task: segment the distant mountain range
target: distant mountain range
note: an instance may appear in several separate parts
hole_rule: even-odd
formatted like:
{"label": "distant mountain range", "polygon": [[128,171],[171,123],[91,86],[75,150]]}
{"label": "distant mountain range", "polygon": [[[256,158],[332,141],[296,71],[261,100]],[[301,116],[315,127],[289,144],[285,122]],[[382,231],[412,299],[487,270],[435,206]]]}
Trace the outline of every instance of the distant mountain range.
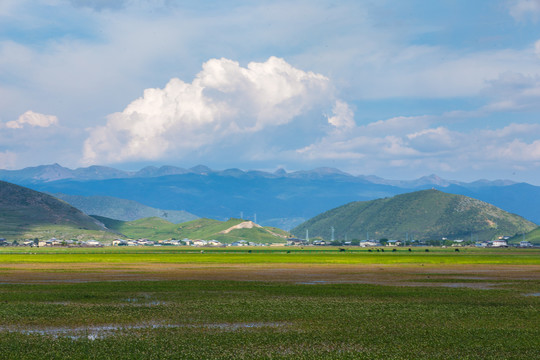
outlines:
{"label": "distant mountain range", "polygon": [[488,241],[499,236],[511,236],[522,233],[527,233],[537,228],[535,224],[515,214],[511,214],[485,202],[461,195],[449,194],[436,190],[423,190],[387,198],[368,201],[352,202],[321,214],[300,225],[291,231],[294,235],[303,237],[308,229],[310,237],[321,237],[325,239],[331,239],[334,227],[334,238],[342,240],[346,237],[350,239],[378,239],[383,238],[404,240],[407,236],[411,239],[424,240],[440,240],[444,237],[451,239],[475,239]]}
{"label": "distant mountain range", "polygon": [[0,170],[0,179],[23,185],[41,191],[89,197],[104,196],[132,200],[153,208],[183,211],[202,217],[224,220],[234,217],[240,217],[265,225],[289,229],[318,214],[353,201],[366,201],[424,189],[439,189],[449,193],[464,195],[490,203],[506,211],[517,214],[536,223],[540,223],[540,187],[524,183],[516,183],[505,180],[488,181],[482,180],[469,183],[442,179],[435,175],[408,181],[388,180],[373,176],[354,176],[333,168],[322,168],[306,171],[287,172],[282,169],[274,172],[254,171],[245,171],[238,169],[214,170],[202,165],[187,169],[171,166],[147,167],[135,172],[128,172],[108,167],[94,166],[72,170],[55,164],[28,168],[20,170]]}

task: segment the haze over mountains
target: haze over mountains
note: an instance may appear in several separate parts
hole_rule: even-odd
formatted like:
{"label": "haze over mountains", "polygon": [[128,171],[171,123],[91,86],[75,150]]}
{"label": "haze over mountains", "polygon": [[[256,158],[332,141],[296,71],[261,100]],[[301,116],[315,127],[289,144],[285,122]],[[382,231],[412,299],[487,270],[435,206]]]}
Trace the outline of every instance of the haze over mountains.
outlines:
{"label": "haze over mountains", "polygon": [[144,205],[132,200],[122,199],[114,197],[104,196],[91,196],[69,195],[68,194],[52,194],[56,197],[68,203],[87,214],[101,216],[113,219],[125,221],[131,221],[151,217],[159,217],[168,221],[176,224],[197,219],[199,217],[182,210],[163,210],[154,208]]}
{"label": "haze over mountains", "polygon": [[108,167],[94,166],[72,170],[55,164],[15,170],[0,170],[0,179],[12,182],[54,194],[58,193],[81,196],[105,196],[131,200],[158,209],[185,211],[200,217],[224,220],[234,217],[241,217],[264,225],[290,229],[308,219],[330,209],[355,201],[366,201],[418,190],[435,188],[445,192],[469,196],[492,204],[506,211],[520,215],[536,223],[540,223],[540,213],[536,210],[540,201],[540,187],[524,183],[515,183],[504,180],[489,181],[481,180],[469,183],[442,179],[433,175],[410,181],[388,180],[373,176],[354,176],[333,168],[322,168],[306,171],[287,172],[282,169],[275,172],[255,171],[245,171],[238,169],[214,170],[202,165],[187,169],[171,166],[147,167],[135,172],[129,172]]}

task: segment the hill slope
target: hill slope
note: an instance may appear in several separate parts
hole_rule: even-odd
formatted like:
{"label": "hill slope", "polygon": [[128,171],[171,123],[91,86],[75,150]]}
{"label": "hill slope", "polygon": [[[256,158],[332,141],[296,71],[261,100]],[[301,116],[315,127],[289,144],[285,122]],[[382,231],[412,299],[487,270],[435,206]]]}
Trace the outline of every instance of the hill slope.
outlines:
{"label": "hill slope", "polygon": [[528,241],[534,244],[539,245],[540,245],[540,227],[538,227],[533,230],[527,233],[523,234],[518,234],[510,239],[509,241],[513,243],[518,243],[522,241]]}
{"label": "hill slope", "polygon": [[0,237],[11,239],[52,237],[63,238],[70,238],[90,232],[91,237],[103,238],[105,229],[102,224],[65,202],[43,193],[10,183],[0,181]]}
{"label": "hill slope", "polygon": [[331,227],[335,229],[334,235],[336,239],[352,238],[365,239],[368,232],[371,239],[387,238],[404,240],[407,234],[417,240],[438,239],[445,237],[451,239],[468,239],[472,236],[481,240],[488,240],[501,235],[512,235],[533,230],[537,225],[516,215],[508,213],[490,204],[464,196],[444,193],[437,190],[424,190],[382,199],[367,201],[353,202],[326,212],[311,219],[290,231],[297,236],[304,236],[307,228],[311,237],[320,236],[326,239],[331,238]]}
{"label": "hill slope", "polygon": [[89,215],[96,215],[118,220],[129,221],[150,217],[159,217],[167,220],[173,223],[180,223],[197,219],[197,216],[182,210],[162,210],[144,205],[132,200],[123,199],[107,196],[90,196],[70,195],[58,193],[53,196],[65,201]]}
{"label": "hill slope", "polygon": [[209,240],[214,239],[226,243],[242,240],[265,243],[285,242],[288,234],[278,229],[266,228],[262,227],[251,222],[238,219],[230,219],[227,221],[222,221],[211,219],[198,219],[180,224],[174,224],[166,220],[157,217],[141,219],[127,222],[105,218],[98,216],[93,216],[98,220],[105,224],[108,228],[131,238],[147,238],[152,240],[177,239],[185,239],[183,238]]}

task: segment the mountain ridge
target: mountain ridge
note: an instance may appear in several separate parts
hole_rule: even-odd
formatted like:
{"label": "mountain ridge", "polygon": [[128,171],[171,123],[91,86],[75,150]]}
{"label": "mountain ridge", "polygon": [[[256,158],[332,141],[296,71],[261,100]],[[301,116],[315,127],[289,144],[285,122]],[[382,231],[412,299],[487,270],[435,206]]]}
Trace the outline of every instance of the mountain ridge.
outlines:
{"label": "mountain ridge", "polygon": [[[69,173],[72,178],[66,178],[67,170],[56,163],[50,169],[45,166],[20,170],[0,170],[0,178],[16,178],[14,182],[39,191],[81,196],[107,196],[131,200],[152,208],[185,211],[201,217],[223,220],[243,214],[249,214],[249,221],[257,218],[262,225],[278,227],[289,230],[315,215],[352,201],[366,201],[413,191],[434,188],[450,193],[468,196],[488,202],[509,212],[518,214],[536,223],[540,223],[540,213],[537,209],[540,202],[540,187],[524,183],[515,183],[508,180],[485,181],[481,180],[469,183],[442,179],[436,175],[431,175],[414,180],[387,180],[374,176],[354,176],[332,168],[317,168],[312,170],[288,172],[282,168],[272,172],[236,169],[214,170],[201,164],[189,169],[168,166],[143,168],[137,172],[118,172],[111,168],[91,167],[77,172],[87,174],[77,179],[73,173]],[[58,175],[63,179],[52,181],[53,177]],[[103,178],[111,175],[115,178]]]}
{"label": "mountain ridge", "polygon": [[48,165],[42,165],[15,170],[0,169],[0,180],[7,181],[11,180],[29,182],[49,182],[63,180],[100,180],[130,178],[138,178],[157,177],[173,175],[196,174],[202,175],[217,174],[223,176],[262,176],[267,177],[320,178],[333,176],[338,177],[347,177],[361,179],[376,184],[381,184],[407,188],[431,184],[440,186],[459,185],[496,185],[507,186],[517,183],[513,181],[503,179],[491,180],[481,179],[471,182],[444,179],[435,174],[430,175],[411,180],[391,180],[372,175],[353,175],[336,168],[326,167],[320,167],[309,170],[300,170],[287,172],[282,167],[273,172],[258,170],[244,170],[236,168],[230,168],[222,170],[214,170],[205,165],[200,164],[188,169],[169,165],[164,165],[160,167],[152,166],[147,166],[135,171],[127,171],[105,166],[94,165],[86,167],[71,169],[55,163]]}

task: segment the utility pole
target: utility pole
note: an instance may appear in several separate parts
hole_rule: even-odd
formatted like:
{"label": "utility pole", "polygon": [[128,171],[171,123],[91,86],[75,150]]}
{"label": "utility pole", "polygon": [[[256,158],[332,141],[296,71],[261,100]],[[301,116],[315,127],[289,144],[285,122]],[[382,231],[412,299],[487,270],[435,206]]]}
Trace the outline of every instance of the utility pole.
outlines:
{"label": "utility pole", "polygon": [[307,242],[309,242],[309,232],[307,228],[306,231],[306,236],[305,237]]}
{"label": "utility pole", "polygon": [[331,230],[331,240],[333,243],[334,239],[334,228],[332,225]]}
{"label": "utility pole", "polygon": [[254,223],[257,223],[257,215],[255,212],[254,217]]}

